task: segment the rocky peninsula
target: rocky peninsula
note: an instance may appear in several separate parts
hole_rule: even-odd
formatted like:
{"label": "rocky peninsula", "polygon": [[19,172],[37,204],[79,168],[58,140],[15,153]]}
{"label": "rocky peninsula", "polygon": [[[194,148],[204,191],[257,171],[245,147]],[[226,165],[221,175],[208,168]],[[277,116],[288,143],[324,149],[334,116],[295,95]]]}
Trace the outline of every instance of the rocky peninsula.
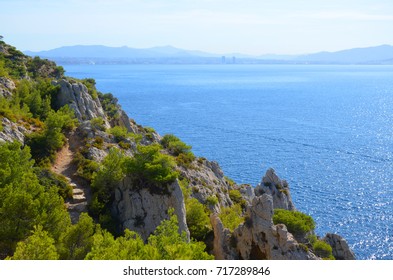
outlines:
{"label": "rocky peninsula", "polygon": [[[60,227],[60,215],[49,222],[47,218],[50,207],[32,208],[38,214],[22,224],[25,228],[16,230],[11,225],[13,221],[3,220],[0,232],[0,258],[29,258],[92,259],[96,258],[111,259],[116,257],[98,253],[105,238],[126,247],[126,241],[139,240],[144,244],[159,247],[160,231],[166,222],[175,220],[181,246],[185,244],[198,244],[204,248],[203,253],[215,259],[236,260],[315,260],[326,259],[349,260],[356,258],[344,238],[336,234],[329,233],[324,237],[317,237],[314,232],[315,224],[311,217],[297,211],[292,199],[288,182],[279,178],[273,169],[267,170],[257,186],[239,185],[224,175],[218,163],[192,154],[191,147],[173,135],[160,135],[151,128],[140,126],[124,112],[112,94],[103,94],[96,89],[94,79],[80,80],[65,76],[63,70],[52,62],[26,56],[4,42],[0,42],[0,146],[4,155],[11,151],[25,151],[27,146],[33,159],[29,161],[34,172],[29,175],[42,196],[56,188],[58,195],[52,194],[60,203],[55,208],[66,213],[61,219],[70,221],[63,225],[62,231],[52,229]],[[8,163],[4,157],[0,166],[0,220],[7,215],[22,219],[27,214],[21,209],[16,209],[11,202],[17,198],[16,191],[20,183],[31,184],[23,179],[14,182],[14,166]],[[24,251],[33,237],[40,234],[40,240],[49,239],[54,254],[28,254]],[[199,258],[191,255],[169,255],[160,251],[156,258]],[[83,242],[72,237],[75,232],[83,233]],[[144,250],[145,258],[153,258]],[[132,232],[138,237],[128,238]],[[19,143],[16,149],[11,143]],[[60,118],[65,124],[58,125]],[[30,204],[36,201],[33,195]],[[132,249],[127,256],[133,256]],[[29,190],[24,190],[24,194],[29,194]]]}

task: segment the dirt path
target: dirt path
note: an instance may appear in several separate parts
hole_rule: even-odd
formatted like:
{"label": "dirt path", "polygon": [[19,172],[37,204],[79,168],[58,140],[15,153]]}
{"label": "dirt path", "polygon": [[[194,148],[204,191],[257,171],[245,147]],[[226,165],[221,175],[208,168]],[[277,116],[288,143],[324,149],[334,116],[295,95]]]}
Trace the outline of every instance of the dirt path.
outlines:
{"label": "dirt path", "polygon": [[72,161],[77,150],[81,145],[82,142],[80,137],[74,132],[71,132],[67,137],[67,143],[58,153],[55,161],[51,169],[54,173],[60,174],[66,177],[70,184],[73,188],[73,198],[66,201],[66,205],[71,217],[72,222],[75,223],[78,221],[79,217],[82,212],[87,212],[87,206],[91,199],[91,191],[89,186],[87,182],[76,174],[77,170],[77,165],[74,163]]}

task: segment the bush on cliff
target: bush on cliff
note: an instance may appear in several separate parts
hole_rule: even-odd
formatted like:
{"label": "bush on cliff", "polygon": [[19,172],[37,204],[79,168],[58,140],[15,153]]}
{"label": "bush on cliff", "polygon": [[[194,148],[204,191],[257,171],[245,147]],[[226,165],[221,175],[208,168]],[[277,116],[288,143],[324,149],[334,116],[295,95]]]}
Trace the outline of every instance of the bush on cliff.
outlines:
{"label": "bush on cliff", "polygon": [[185,201],[186,207],[186,217],[187,225],[189,229],[191,237],[199,241],[203,241],[206,237],[208,233],[212,230],[208,213],[206,207],[195,198],[190,198]]}
{"label": "bush on cliff", "polygon": [[235,230],[240,224],[244,222],[245,219],[242,215],[242,210],[240,205],[238,204],[234,204],[233,206],[224,208],[221,209],[221,213],[219,214],[219,218],[220,218],[225,228],[227,228],[231,231]]}
{"label": "bush on cliff", "polygon": [[332,247],[327,243],[321,240],[318,240],[314,242],[313,246],[313,250],[316,255],[324,259],[329,260],[334,260],[334,256],[332,254]]}
{"label": "bush on cliff", "polygon": [[281,209],[275,209],[274,211],[273,220],[274,224],[285,224],[289,232],[290,232],[296,235],[304,235],[314,230],[315,228],[315,223],[311,216],[310,216],[298,211],[292,211]]}
{"label": "bush on cliff", "polygon": [[191,152],[191,146],[188,145],[181,141],[179,138],[172,134],[167,134],[162,138],[161,142],[162,146],[169,151],[169,153],[176,157],[176,160],[177,164],[186,168],[190,168],[192,163],[195,159],[195,155]]}
{"label": "bush on cliff", "polygon": [[152,187],[152,190],[167,191],[166,186],[177,178],[178,174],[175,170],[176,165],[172,157],[161,153],[161,146],[157,144],[151,144],[153,145],[143,146],[139,145],[133,158],[126,158],[124,164],[126,174],[130,176],[134,181],[135,187]]}

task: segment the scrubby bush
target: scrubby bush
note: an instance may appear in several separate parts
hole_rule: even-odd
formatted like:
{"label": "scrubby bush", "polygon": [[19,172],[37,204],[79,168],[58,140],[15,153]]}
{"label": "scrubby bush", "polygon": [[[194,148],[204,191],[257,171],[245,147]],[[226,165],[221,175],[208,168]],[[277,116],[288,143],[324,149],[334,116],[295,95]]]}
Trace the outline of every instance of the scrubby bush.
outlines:
{"label": "scrubby bush", "polygon": [[94,118],[90,120],[90,122],[92,126],[92,128],[96,130],[105,131],[105,128],[104,123],[105,123],[103,118],[97,117],[98,118]]}
{"label": "scrubby bush", "polygon": [[187,225],[189,229],[191,237],[199,241],[203,241],[208,233],[211,231],[211,227],[208,212],[205,206],[196,199],[195,198],[191,198],[186,200],[186,217]]}
{"label": "scrubby bush", "polygon": [[73,160],[78,166],[77,173],[79,176],[85,179],[89,182],[91,182],[93,178],[93,174],[98,171],[100,166],[98,162],[91,160],[85,158],[82,154],[78,152],[75,156]]}
{"label": "scrubby bush", "polygon": [[74,113],[68,106],[64,106],[55,113],[53,110],[48,113],[48,117],[45,121],[45,127],[44,131],[40,132],[33,133],[29,135],[27,141],[28,145],[32,148],[32,154],[34,159],[45,162],[46,157],[53,161],[55,152],[61,148],[64,144],[66,140],[64,135],[62,132],[66,130],[69,130],[75,127],[77,121],[74,117]]}
{"label": "scrubby bush", "polygon": [[150,140],[153,140],[153,133],[155,133],[156,132],[154,128],[148,127],[144,127],[143,129],[145,133],[146,138]]}
{"label": "scrubby bush", "polygon": [[119,109],[117,105],[118,100],[110,93],[104,94],[98,92],[98,96],[100,100],[102,106],[109,118],[114,119],[118,118],[120,114],[119,111]]}
{"label": "scrubby bush", "polygon": [[90,78],[85,78],[87,79],[82,79],[81,82],[87,87],[88,91],[88,92],[92,97],[92,98],[96,99],[98,98],[98,94],[95,85],[96,85],[96,81],[94,79]]}
{"label": "scrubby bush", "polygon": [[219,201],[218,200],[217,196],[215,195],[210,195],[212,196],[208,196],[206,199],[206,203],[210,206],[214,206],[217,205]]}
{"label": "scrubby bush", "polygon": [[290,232],[296,235],[304,235],[314,230],[315,228],[315,223],[311,216],[310,216],[298,211],[292,211],[281,209],[275,209],[274,211],[273,220],[274,224],[285,224],[289,232]]}
{"label": "scrubby bush", "polygon": [[179,138],[172,134],[167,134],[162,138],[161,143],[164,148],[168,149],[169,152],[175,156],[177,156],[181,154],[186,154],[190,152],[192,147],[188,145],[181,141]]}
{"label": "scrubby bush", "polygon": [[157,144],[153,144],[148,146],[138,146],[134,157],[125,159],[125,164],[124,164],[126,173],[133,179],[136,186],[143,187],[152,187],[153,190],[167,191],[166,185],[172,182],[177,178],[178,174],[175,170],[176,165],[172,157],[161,153],[161,146]]}
{"label": "scrubby bush", "polygon": [[[118,183],[122,180],[124,176],[123,165],[125,158],[121,151],[117,150],[119,149],[112,148],[107,156],[103,159],[102,163],[99,167],[98,171],[94,173],[92,177],[92,181],[91,185],[95,196],[100,204],[104,207],[109,203],[113,192]],[[104,209],[93,209],[96,215],[102,214]]]}
{"label": "scrubby bush", "polygon": [[186,168],[191,169],[192,167],[192,163],[195,159],[195,157],[193,153],[191,152],[187,152],[189,153],[182,153],[178,155],[175,159],[177,164]]}
{"label": "scrubby bush", "polygon": [[50,169],[35,168],[35,173],[39,179],[39,183],[47,189],[47,190],[55,186],[56,187],[58,188],[58,194],[65,200],[69,198],[72,198],[73,194],[73,189],[72,187],[64,176],[55,173],[49,170]]}
{"label": "scrubby bush", "polygon": [[334,258],[332,254],[332,247],[327,243],[321,240],[317,240],[313,245],[313,250],[316,255],[324,259],[329,260],[334,260]]}
{"label": "scrubby bush", "polygon": [[227,228],[231,231],[232,231],[237,228],[240,224],[244,222],[245,219],[242,215],[242,210],[240,204],[236,204],[231,207],[222,208],[220,213],[219,216],[225,228]]}
{"label": "scrubby bush", "polygon": [[127,129],[125,127],[115,126],[114,127],[109,129],[108,132],[109,134],[113,135],[116,142],[124,141],[126,139],[127,133]]}

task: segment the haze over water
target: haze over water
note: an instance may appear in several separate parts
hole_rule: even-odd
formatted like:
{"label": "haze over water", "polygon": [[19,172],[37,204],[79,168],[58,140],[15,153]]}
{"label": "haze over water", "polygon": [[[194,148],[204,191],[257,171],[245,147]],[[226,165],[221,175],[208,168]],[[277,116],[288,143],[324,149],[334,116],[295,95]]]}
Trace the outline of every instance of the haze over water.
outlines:
{"label": "haze over water", "polygon": [[295,205],[298,209],[313,216],[317,223],[317,234],[322,236],[327,232],[336,232],[345,237],[359,259],[393,259],[393,76],[393,66],[361,66],[233,65],[66,65],[67,75],[82,78],[91,77],[96,79],[98,89],[103,92],[112,92],[117,98],[125,111],[140,124],[153,127],[161,134],[173,133],[192,146],[195,154],[219,162],[225,173],[239,183],[258,184],[267,168],[273,167],[279,176],[289,182]]}

